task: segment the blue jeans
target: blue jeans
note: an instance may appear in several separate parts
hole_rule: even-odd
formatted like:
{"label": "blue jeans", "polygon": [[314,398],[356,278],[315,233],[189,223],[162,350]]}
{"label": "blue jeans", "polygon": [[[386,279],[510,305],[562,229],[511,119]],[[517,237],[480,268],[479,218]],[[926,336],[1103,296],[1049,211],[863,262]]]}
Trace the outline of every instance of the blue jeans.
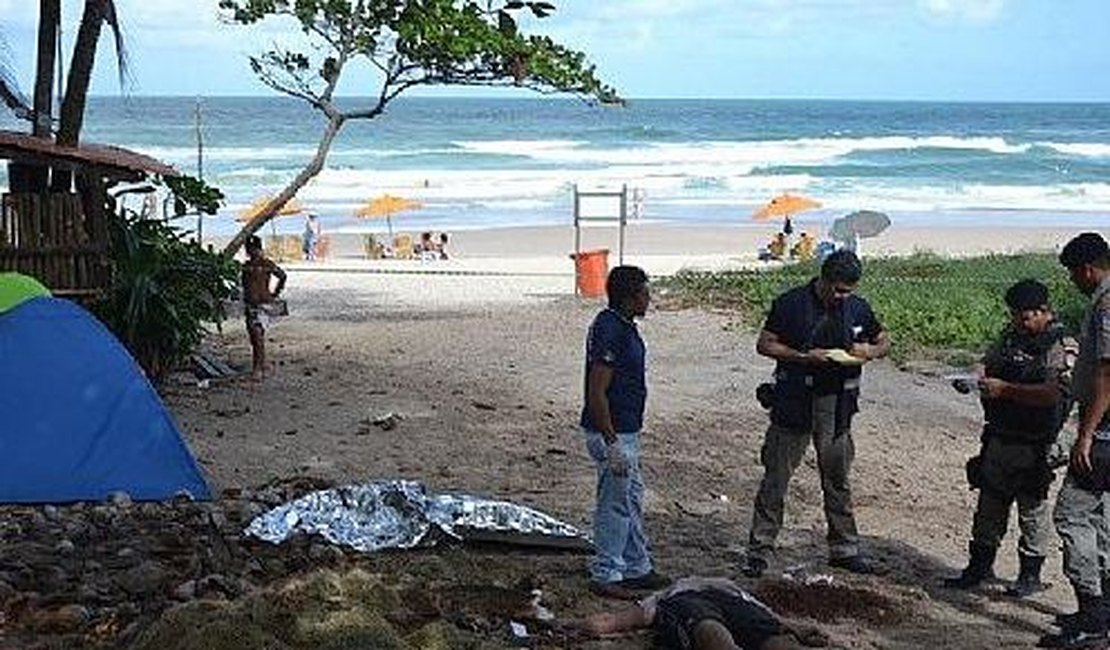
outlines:
{"label": "blue jeans", "polygon": [[616,476],[609,469],[604,439],[599,432],[585,430],[586,447],[597,468],[598,478],[593,531],[596,554],[591,566],[591,580],[600,583],[611,583],[646,575],[652,571],[650,551],[643,527],[642,500],[644,491],[639,462],[639,432],[617,434],[618,442],[627,460],[628,470],[626,476]]}

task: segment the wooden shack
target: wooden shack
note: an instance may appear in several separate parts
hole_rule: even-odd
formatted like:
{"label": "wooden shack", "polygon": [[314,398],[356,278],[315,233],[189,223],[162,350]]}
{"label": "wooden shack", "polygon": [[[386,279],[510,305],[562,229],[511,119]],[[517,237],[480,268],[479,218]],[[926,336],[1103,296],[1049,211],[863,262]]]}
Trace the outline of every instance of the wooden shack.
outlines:
{"label": "wooden shack", "polygon": [[6,192],[0,195],[0,271],[16,271],[35,277],[58,295],[91,301],[109,285],[111,277],[111,262],[109,254],[109,188],[119,183],[139,181],[150,175],[175,176],[179,173],[168,165],[143,154],[108,145],[82,144],[76,147],[62,147],[49,140],[34,137],[29,134],[0,130],[0,159],[70,171],[84,178],[90,186],[90,200],[85,200],[76,192]]}

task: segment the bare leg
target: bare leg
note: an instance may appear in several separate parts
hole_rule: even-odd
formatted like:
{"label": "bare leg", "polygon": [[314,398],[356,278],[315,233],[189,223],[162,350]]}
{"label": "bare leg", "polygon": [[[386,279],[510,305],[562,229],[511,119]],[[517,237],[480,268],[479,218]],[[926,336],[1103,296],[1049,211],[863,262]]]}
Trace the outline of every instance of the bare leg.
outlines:
{"label": "bare leg", "polygon": [[251,347],[252,347],[252,373],[255,379],[260,379],[264,377],[265,369],[265,336],[264,329],[259,325],[253,325],[248,329]]}

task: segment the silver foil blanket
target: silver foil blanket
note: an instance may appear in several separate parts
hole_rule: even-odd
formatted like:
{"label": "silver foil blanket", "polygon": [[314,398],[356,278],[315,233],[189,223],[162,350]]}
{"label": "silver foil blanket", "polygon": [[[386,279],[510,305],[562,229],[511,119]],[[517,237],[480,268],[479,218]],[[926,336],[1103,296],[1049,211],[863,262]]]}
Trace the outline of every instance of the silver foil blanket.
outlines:
{"label": "silver foil blanket", "polygon": [[492,533],[515,533],[531,538],[542,537],[567,540],[588,540],[588,536],[574,527],[537,510],[503,501],[490,500],[463,494],[428,494],[423,484],[415,481],[394,480],[374,482],[313,492],[256,517],[245,530],[246,534],[277,545],[298,532],[320,535],[331,543],[349,546],[359,551],[370,552],[388,548],[401,549],[434,545],[442,534],[455,539],[466,539],[468,530]]}

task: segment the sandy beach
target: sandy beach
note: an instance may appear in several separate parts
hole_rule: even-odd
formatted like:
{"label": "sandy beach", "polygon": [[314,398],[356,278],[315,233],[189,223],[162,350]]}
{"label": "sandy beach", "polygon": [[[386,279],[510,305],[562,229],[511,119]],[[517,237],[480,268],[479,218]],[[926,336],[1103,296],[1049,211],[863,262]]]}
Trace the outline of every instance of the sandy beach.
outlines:
{"label": "sandy beach", "polygon": [[[330,257],[313,263],[289,262],[288,269],[317,276],[309,283],[330,286],[336,281],[323,278],[324,273],[343,272],[405,276],[434,274],[502,278],[491,282],[475,279],[445,283],[451,288],[413,298],[419,280],[390,279],[389,302],[417,300],[444,302],[443,296],[454,296],[466,301],[503,301],[507,295],[573,293],[575,234],[574,227],[547,226],[463,230],[452,233],[449,245],[450,259],[424,263],[416,260],[367,260],[363,250],[363,235],[355,233],[329,233]],[[759,267],[757,251],[773,233],[776,224],[658,223],[631,223],[625,230],[624,263],[642,266],[651,276],[670,275],[684,269],[709,271]],[[1026,251],[1049,251],[1059,249],[1077,230],[1069,226],[1021,226],[1001,228],[996,225],[939,226],[894,224],[879,236],[861,241],[863,257],[912,254],[924,250],[948,257]],[[609,249],[609,267],[619,263],[619,230],[615,227],[595,226],[581,229],[580,250]],[[374,284],[373,280],[357,284],[357,291]],[[217,237],[208,242],[220,246],[227,240]]]}
{"label": "sandy beach", "polygon": [[[581,398],[583,333],[600,303],[573,297],[572,263],[565,256],[573,233],[568,229],[508,229],[458,233],[448,262],[363,261],[340,254],[327,262],[290,264],[289,315],[267,333],[273,370],[265,382],[229,381],[202,388],[185,379],[167,388],[167,400],[216,488],[237,489],[295,476],[350,482],[388,478],[417,478],[435,489],[472,491],[542,508],[577,525],[589,527],[595,476],[575,427]],[[823,622],[840,648],[1029,647],[1047,626],[1048,613],[1071,603],[1056,552],[1046,570],[1054,588],[1023,603],[1004,599],[999,584],[969,595],[942,589],[939,582],[963,563],[975,496],[964,483],[963,462],[977,449],[980,411],[976,400],[955,395],[939,378],[878,362],[866,372],[863,407],[856,425],[855,502],[867,549],[893,568],[886,578],[858,578],[836,572],[833,584],[865,590],[902,614],[879,625],[850,612]],[[651,310],[642,327],[649,350],[649,399],[645,439],[648,524],[660,569],[673,575],[712,574],[737,577],[736,563],[746,538],[751,502],[760,474],[758,452],[767,416],[752,399],[755,386],[769,375],[772,363],[754,354],[754,335],[737,328],[730,314],[664,308]],[[605,604],[586,593],[585,557],[463,549],[447,571],[449,579],[462,582],[489,579],[492,563],[501,579],[537,575],[559,617],[599,611]],[[661,225],[630,228],[627,259],[661,275],[684,267],[723,268],[746,264],[756,234],[751,228],[678,230]],[[928,248],[951,255],[1004,250],[1051,250],[1074,232],[1044,228],[1008,230],[1002,242],[988,229],[893,229],[865,249],[882,254]],[[826,574],[820,492],[812,449],[791,486],[781,554],[772,568]],[[249,362],[249,349],[239,323],[232,320],[213,341],[213,351],[242,366]],[[428,550],[401,561],[371,556],[358,561],[374,570],[444,557]],[[1011,578],[1016,572],[1015,537],[1010,535],[1000,551],[998,573]],[[389,412],[404,417],[396,429],[384,432],[367,423]],[[643,648],[644,636],[583,647]],[[615,232],[593,230],[588,246],[603,245]]]}

